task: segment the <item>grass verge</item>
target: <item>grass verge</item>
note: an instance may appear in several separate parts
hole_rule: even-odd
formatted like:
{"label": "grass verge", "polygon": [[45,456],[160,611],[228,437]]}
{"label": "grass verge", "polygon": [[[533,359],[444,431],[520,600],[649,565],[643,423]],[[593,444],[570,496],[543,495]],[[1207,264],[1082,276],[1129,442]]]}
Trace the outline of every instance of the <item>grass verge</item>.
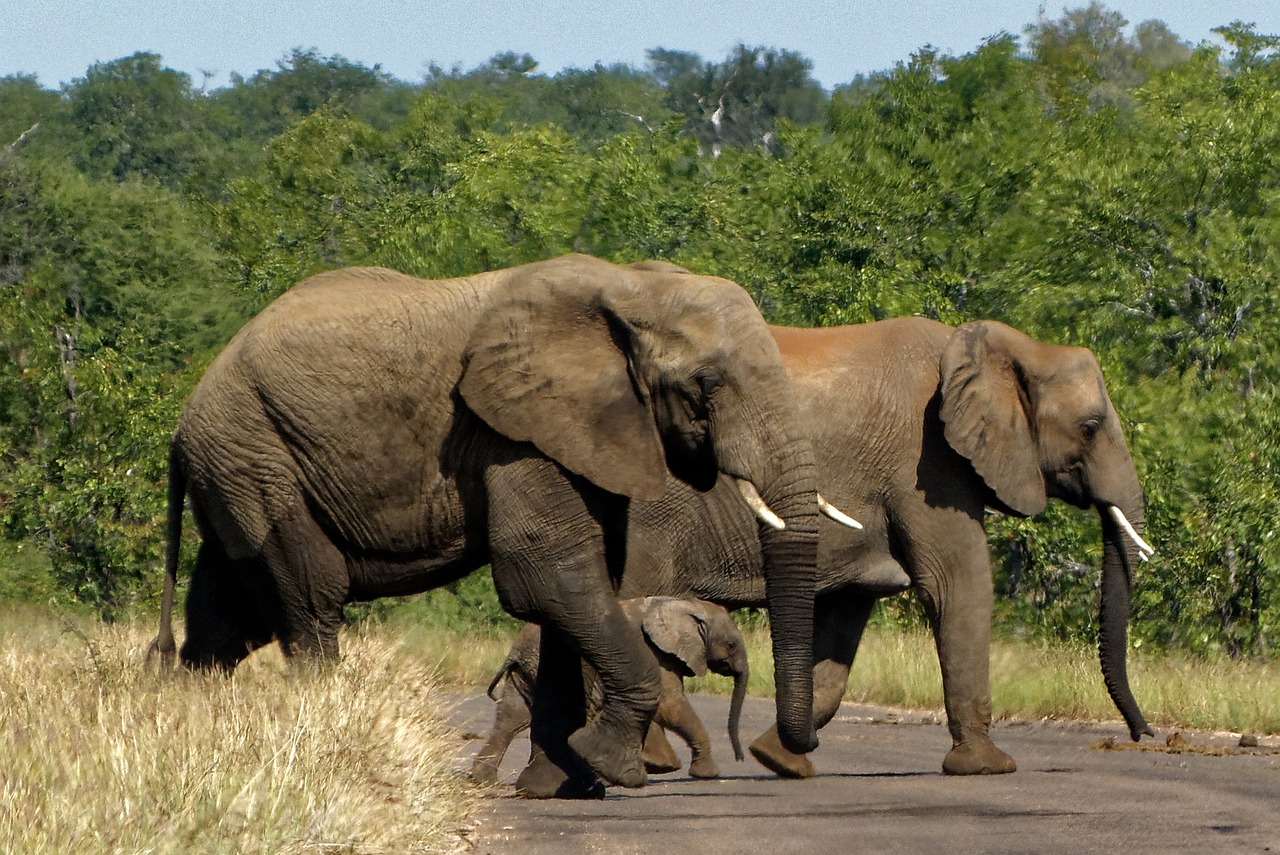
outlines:
{"label": "grass verge", "polygon": [[[1158,727],[1280,734],[1280,664],[1274,661],[1213,659],[1171,653],[1157,654],[1135,651],[1129,654],[1130,685],[1149,722]],[[1105,689],[1096,650],[1086,647],[997,640],[992,646],[991,671],[994,716],[1000,718],[1114,721],[1120,718]],[[906,630],[872,625],[864,636],[845,696],[846,700],[905,708],[942,711],[943,705],[941,678],[932,636],[924,630]],[[516,630],[493,630],[465,633],[398,621],[379,630],[396,635],[417,660],[439,663],[442,678],[464,690],[484,689],[503,659]],[[774,690],[770,641],[766,627],[743,625],[751,665],[750,694],[770,697]],[[710,675],[685,681],[689,691],[731,692],[730,679]]]}
{"label": "grass verge", "polygon": [[[52,620],[44,609],[0,613],[0,852],[216,853],[441,852],[454,850],[479,794],[451,771],[461,738],[445,724],[441,700],[453,690],[477,691],[487,685],[514,635],[512,628],[469,631],[398,621],[345,633],[341,663],[289,676],[274,647],[250,658],[231,679],[181,673],[162,680],[139,669],[152,625],[107,627],[89,620]],[[1131,683],[1150,720],[1158,726],[1280,734],[1280,664],[1140,654],[1130,656]],[[992,650],[993,701],[997,717],[1116,720],[1093,650],[999,641]],[[847,699],[908,708],[941,709],[941,684],[932,639],[925,633],[874,627],[868,631],[850,681]],[[751,653],[751,692],[763,696],[773,692],[767,628],[751,624],[744,629]],[[690,690],[728,692],[729,680],[711,676],[688,681]]]}
{"label": "grass verge", "polygon": [[[1280,664],[1275,661],[1211,659],[1183,655],[1130,652],[1129,659],[1130,685],[1149,722],[1158,727],[1280,734]],[[1095,649],[1008,641],[994,642],[990,666],[995,717],[1097,721],[1118,720],[1119,716],[1105,689]],[[850,677],[845,700],[915,709],[941,710],[943,706],[941,678],[932,636],[925,632],[872,627],[866,633]],[[773,694],[769,638],[764,628],[746,628],[752,674],[750,689],[753,694]],[[687,681],[690,690],[730,692],[729,680],[712,676]]]}
{"label": "grass verge", "polygon": [[451,852],[478,794],[449,770],[461,739],[442,722],[440,678],[430,662],[408,654],[393,637],[347,633],[340,664],[288,676],[279,655],[266,651],[251,658],[232,679],[182,673],[162,679],[140,671],[151,627],[118,627],[25,620],[26,632],[6,613],[0,645],[0,852],[210,853]]}

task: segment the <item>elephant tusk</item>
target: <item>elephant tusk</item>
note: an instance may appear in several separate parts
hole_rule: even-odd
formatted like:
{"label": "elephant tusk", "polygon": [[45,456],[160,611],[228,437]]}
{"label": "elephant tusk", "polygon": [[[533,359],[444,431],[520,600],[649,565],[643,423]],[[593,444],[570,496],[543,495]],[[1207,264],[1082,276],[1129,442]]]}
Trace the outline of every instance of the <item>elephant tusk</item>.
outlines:
{"label": "elephant tusk", "polygon": [[855,519],[849,516],[825,500],[821,494],[817,494],[818,505],[821,512],[833,520],[850,528],[861,530],[863,528],[862,524]]}
{"label": "elephant tusk", "polygon": [[743,479],[735,479],[739,490],[745,501],[751,508],[760,521],[780,531],[786,527],[784,521],[768,507],[756,488],[750,481]]}
{"label": "elephant tusk", "polygon": [[1112,516],[1120,527],[1134,542],[1138,547],[1141,560],[1146,561],[1155,554],[1155,549],[1140,536],[1120,509],[1112,504],[1109,509]]}

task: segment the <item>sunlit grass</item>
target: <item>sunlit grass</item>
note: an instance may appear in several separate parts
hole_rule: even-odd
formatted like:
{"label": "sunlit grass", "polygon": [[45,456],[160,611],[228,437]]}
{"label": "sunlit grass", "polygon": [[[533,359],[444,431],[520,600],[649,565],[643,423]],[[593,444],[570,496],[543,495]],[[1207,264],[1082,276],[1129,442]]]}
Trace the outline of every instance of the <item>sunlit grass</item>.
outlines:
{"label": "sunlit grass", "polygon": [[[1274,661],[1207,659],[1178,654],[1129,653],[1130,685],[1150,724],[1165,728],[1178,727],[1269,734],[1280,733],[1280,664]],[[1117,720],[1120,716],[1107,694],[1095,650],[1082,646],[1073,647],[1025,642],[996,641],[991,652],[991,673],[994,716],[1026,719]],[[872,627],[866,633],[850,677],[846,700],[914,709],[941,710],[943,706],[941,677],[932,636],[925,632]],[[750,648],[751,694],[770,695],[773,691],[769,638],[764,629],[744,629]],[[686,682],[691,690],[728,692],[732,685],[727,679],[713,676]]]}
{"label": "sunlit grass", "polygon": [[515,637],[515,629],[508,633],[493,631],[461,632],[457,630],[443,630],[424,625],[399,625],[370,630],[379,635],[394,638],[400,643],[405,654],[420,662],[434,663],[441,680],[456,689],[466,691],[486,688],[503,661]]}
{"label": "sunlit grass", "polygon": [[[453,773],[462,737],[445,725],[442,705],[461,692],[482,691],[505,655],[514,632],[445,630],[415,623],[369,624],[343,635],[341,663],[292,675],[274,646],[250,658],[231,679],[182,673],[161,679],[140,669],[152,625],[108,627],[91,620],[55,619],[35,608],[0,612],[0,852],[211,853],[429,852],[454,850],[478,794]],[[1280,733],[1280,664],[1131,653],[1130,680],[1142,708],[1155,726]],[[1093,649],[998,641],[991,654],[995,716],[1115,721]],[[930,635],[873,626],[864,640],[845,698],[896,707],[939,710],[943,702],[937,660]],[[753,695],[771,695],[773,684],[767,629],[745,628],[751,655]],[[712,676],[688,681],[690,690],[730,691],[730,680]]]}
{"label": "sunlit grass", "polygon": [[341,663],[289,676],[278,653],[262,651],[229,678],[181,673],[161,679],[140,670],[151,628],[34,620],[6,611],[0,647],[0,853],[200,853],[423,852],[452,851],[477,794],[449,769],[461,738],[443,723],[441,683],[431,662],[405,653],[394,637],[345,634]]}

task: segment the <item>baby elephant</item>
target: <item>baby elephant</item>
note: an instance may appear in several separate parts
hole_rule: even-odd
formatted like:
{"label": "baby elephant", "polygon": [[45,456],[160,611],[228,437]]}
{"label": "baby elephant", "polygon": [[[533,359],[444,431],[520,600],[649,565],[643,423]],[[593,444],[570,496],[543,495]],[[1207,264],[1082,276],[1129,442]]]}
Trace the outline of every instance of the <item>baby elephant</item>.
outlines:
{"label": "baby elephant", "polygon": [[[726,609],[703,600],[662,597],[622,600],[623,613],[642,630],[661,671],[660,700],[645,741],[644,760],[649,772],[670,772],[682,766],[660,728],[672,729],[693,751],[688,773],[695,778],[718,777],[719,769],[711,756],[709,734],[692,708],[684,692],[683,677],[712,672],[735,679],[727,727],[736,760],[744,759],[737,730],[749,674],[745,642]],[[494,728],[474,762],[471,774],[479,783],[495,782],[501,760],[514,737],[529,726],[533,684],[537,674],[541,629],[532,623],[523,627],[487,692],[497,703]],[[584,662],[583,672],[590,717],[604,702],[599,680]]]}

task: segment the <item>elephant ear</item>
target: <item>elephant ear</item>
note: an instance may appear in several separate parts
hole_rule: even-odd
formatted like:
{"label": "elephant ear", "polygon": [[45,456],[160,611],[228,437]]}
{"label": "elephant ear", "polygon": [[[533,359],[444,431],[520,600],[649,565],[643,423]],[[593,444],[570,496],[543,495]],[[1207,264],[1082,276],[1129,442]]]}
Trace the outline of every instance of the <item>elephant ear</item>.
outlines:
{"label": "elephant ear", "polygon": [[688,600],[664,597],[648,598],[641,626],[649,641],[659,649],[677,658],[696,676],[703,676],[707,673],[706,640],[703,627],[704,619],[694,603]]}
{"label": "elephant ear", "polygon": [[1001,504],[1013,513],[1028,516],[1044,511],[1047,502],[1046,489],[1040,467],[1035,432],[1031,419],[1027,378],[1020,358],[1034,343],[1025,335],[998,322],[982,321],[959,325],[946,344],[941,359],[941,417],[947,442],[960,454],[968,459]]}
{"label": "elephant ear", "polygon": [[469,407],[493,428],[513,440],[532,442],[542,453],[606,490],[635,499],[656,500],[664,494],[667,468],[647,390],[635,382],[631,361],[635,358],[636,332],[609,304],[610,286],[627,287],[619,275],[610,280],[591,267],[607,262],[559,260],[561,264],[536,266],[517,275],[475,327],[464,353],[464,372],[458,389]]}

